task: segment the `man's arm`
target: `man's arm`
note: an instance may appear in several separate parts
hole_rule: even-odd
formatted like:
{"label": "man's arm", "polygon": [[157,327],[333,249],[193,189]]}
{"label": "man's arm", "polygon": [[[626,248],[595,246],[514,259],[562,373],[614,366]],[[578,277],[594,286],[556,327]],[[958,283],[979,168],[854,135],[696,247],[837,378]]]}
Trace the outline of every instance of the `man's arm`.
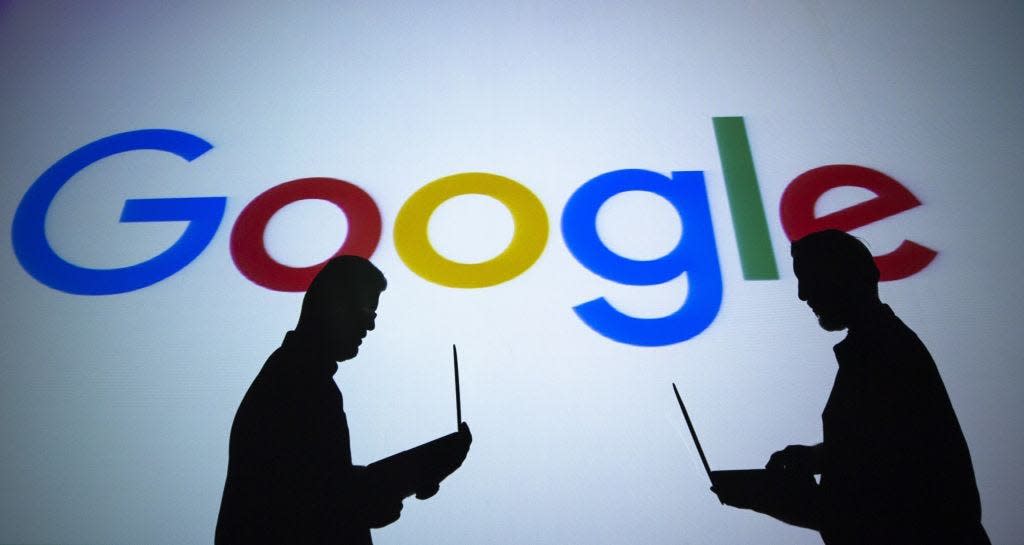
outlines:
{"label": "man's arm", "polygon": [[386,526],[398,520],[402,510],[404,497],[395,494],[380,486],[371,470],[363,466],[353,466],[352,471],[351,493],[346,502],[355,523],[362,527],[379,528]]}

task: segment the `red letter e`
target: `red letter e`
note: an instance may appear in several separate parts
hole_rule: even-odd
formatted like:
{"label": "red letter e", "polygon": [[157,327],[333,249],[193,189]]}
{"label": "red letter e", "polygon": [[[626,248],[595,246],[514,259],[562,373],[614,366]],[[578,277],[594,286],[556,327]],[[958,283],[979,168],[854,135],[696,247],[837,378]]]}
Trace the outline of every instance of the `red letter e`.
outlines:
{"label": "red letter e", "polygon": [[[915,207],[922,204],[908,189],[892,178],[880,172],[859,165],[828,165],[808,170],[793,180],[783,193],[780,206],[780,216],[783,228],[789,239],[793,241],[813,232],[828,229],[836,229],[848,232]],[[908,277],[924,269],[937,255],[936,251],[905,239],[893,252],[874,258],[880,272],[880,281],[891,281]],[[853,206],[816,218],[814,214],[814,207],[819,198],[828,191],[841,186],[861,187],[874,193],[877,197]]]}

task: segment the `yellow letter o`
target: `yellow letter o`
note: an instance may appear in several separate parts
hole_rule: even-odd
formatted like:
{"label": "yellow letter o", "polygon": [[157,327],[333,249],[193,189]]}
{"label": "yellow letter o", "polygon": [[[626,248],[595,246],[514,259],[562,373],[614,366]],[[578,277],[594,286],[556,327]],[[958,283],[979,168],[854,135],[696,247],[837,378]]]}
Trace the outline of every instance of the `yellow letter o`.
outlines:
{"label": "yellow letter o", "polygon": [[[546,212],[541,202],[528,188],[511,179],[488,173],[461,173],[438,179],[427,184],[410,196],[398,213],[394,227],[394,242],[399,256],[412,271],[429,281],[449,287],[470,288],[488,287],[508,281],[525,271],[539,258],[546,244],[549,228]],[[514,223],[514,234],[511,242],[501,254],[485,262],[469,264],[452,261],[439,254],[429,240],[428,225],[431,216],[440,205],[451,198],[467,194],[478,194],[491,197],[502,203],[511,213]]]}

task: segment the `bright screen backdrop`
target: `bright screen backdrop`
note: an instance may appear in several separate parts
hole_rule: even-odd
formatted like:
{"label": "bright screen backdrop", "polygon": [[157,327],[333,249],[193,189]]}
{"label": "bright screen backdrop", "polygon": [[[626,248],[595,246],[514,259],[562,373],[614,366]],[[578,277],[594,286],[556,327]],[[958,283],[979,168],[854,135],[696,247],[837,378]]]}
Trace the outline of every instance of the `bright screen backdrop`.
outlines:
{"label": "bright screen backdrop", "polygon": [[[822,332],[797,294],[778,208],[784,189],[802,172],[827,164],[855,164],[881,171],[909,189],[923,205],[854,231],[881,255],[909,239],[939,252],[923,272],[881,286],[882,297],[921,336],[936,358],[974,457],[986,525],[996,544],[1021,542],[1024,438],[1020,319],[1022,307],[1021,180],[1024,137],[1022,7],[1010,2],[515,2],[308,3],[295,7],[276,2],[6,2],[0,7],[0,215],[9,227],[28,187],[62,156],[100,138],[137,129],[173,129],[199,136],[214,147],[192,163],[155,151],[126,153],[91,165],[60,190],[45,216],[46,237],[61,258],[90,269],[131,266],[157,255],[181,237],[184,223],[117,223],[126,198],[226,196],[225,216],[208,247],[181,271],[149,287],[115,295],[78,296],[40,284],[18,263],[10,235],[0,241],[4,293],[0,387],[0,543],[211,543],[226,469],[229,429],[237,404],[261,365],[296,319],[301,296],[256,286],[237,270],[229,250],[231,227],[252,198],[281,182],[315,176],[349,180],[370,194],[383,216],[382,238],[372,259],[389,277],[377,324],[357,357],[335,376],[345,396],[356,462],[365,463],[455,430],[450,345],[460,346],[464,416],[476,437],[464,466],[427,502],[408,499],[400,522],[374,533],[377,543],[654,544],[817,543],[817,535],[756,514],[724,507],[711,494],[671,393],[672,380],[683,390],[713,468],[759,467],[778,447],[820,441],[820,417],[836,368],[830,347],[843,336]],[[592,273],[572,256],[561,231],[562,212],[573,193],[594,176],[621,169],[703,172],[723,285],[721,307],[710,326],[688,341],[641,348],[600,336],[572,308],[600,296],[631,317],[672,315],[687,298],[687,275],[652,286],[623,286]],[[435,179],[463,172],[499,173],[530,189],[545,207],[550,236],[537,262],[510,281],[476,290],[445,287],[412,272],[396,251],[393,222],[408,196]],[[745,121],[779,280],[744,280],[712,118],[738,115]],[[600,238],[613,252],[649,261],[670,252],[687,228],[669,202],[651,193],[629,192],[609,199],[596,218]],[[429,224],[429,238],[441,254],[461,262],[487,262],[513,239],[513,218],[497,200],[478,195],[453,198],[437,209]],[[273,258],[294,266],[317,264],[339,247],[348,231],[344,214],[330,203],[306,200],[280,210],[264,237]],[[817,213],[843,209],[873,195],[845,187],[823,196]]]}

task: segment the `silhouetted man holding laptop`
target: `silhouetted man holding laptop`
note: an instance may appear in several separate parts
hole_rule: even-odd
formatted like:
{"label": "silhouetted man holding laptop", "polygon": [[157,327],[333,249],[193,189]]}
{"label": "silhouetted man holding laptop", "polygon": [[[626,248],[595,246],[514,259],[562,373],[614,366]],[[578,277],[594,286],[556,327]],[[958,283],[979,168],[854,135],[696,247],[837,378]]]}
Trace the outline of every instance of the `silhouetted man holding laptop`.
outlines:
{"label": "silhouetted man holding laptop", "polygon": [[459,468],[467,453],[472,439],[467,425],[461,423],[457,432],[362,468],[352,464],[349,433],[342,397],[333,377],[338,362],[354,358],[366,333],[374,329],[379,296],[386,286],[384,275],[368,261],[351,255],[331,259],[313,280],[305,296],[297,328],[286,335],[280,348],[271,355],[241,401],[231,430],[228,471],[216,532],[216,544],[371,544],[370,528],[380,528],[400,518],[403,498],[414,494],[422,500],[437,493],[440,481]]}
{"label": "silhouetted man holding laptop", "polygon": [[[829,331],[848,330],[847,337],[833,348],[839,366],[832,392],[822,414],[823,442],[812,446],[793,445],[773,454],[765,467],[771,472],[785,473],[794,485],[776,491],[775,497],[754,493],[742,483],[715,482],[714,490],[724,503],[765,513],[790,523],[819,530],[826,544],[989,544],[981,522],[981,506],[967,444],[933,359],[918,337],[878,297],[879,272],[869,251],[859,240],[841,231],[829,230],[808,235],[792,244],[793,267],[799,283],[799,296],[817,316],[821,327]],[[814,485],[810,477],[820,473],[820,486]]]}

